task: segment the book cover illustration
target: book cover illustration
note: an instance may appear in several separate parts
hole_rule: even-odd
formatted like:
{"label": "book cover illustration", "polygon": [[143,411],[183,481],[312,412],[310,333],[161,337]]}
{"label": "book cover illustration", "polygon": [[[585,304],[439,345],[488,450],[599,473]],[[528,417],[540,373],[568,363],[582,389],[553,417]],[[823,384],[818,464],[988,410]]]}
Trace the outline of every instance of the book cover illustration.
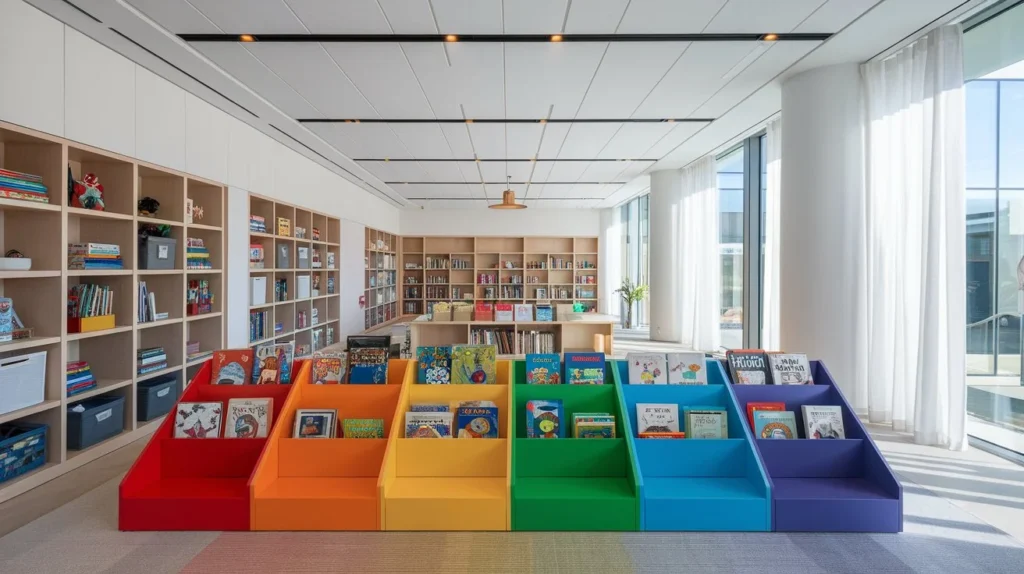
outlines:
{"label": "book cover illustration", "polygon": [[452,384],[496,384],[496,362],[497,348],[492,345],[457,345],[452,348]]}
{"label": "book cover illustration", "polygon": [[544,400],[537,399],[526,402],[526,432],[528,438],[564,438],[563,418],[563,402],[559,400]]}
{"label": "book cover illustration", "polygon": [[342,424],[343,432],[343,438],[384,438],[384,419],[344,419]]}
{"label": "book cover illustration", "polygon": [[334,438],[336,430],[336,418],[337,414],[336,410],[328,409],[297,409],[295,416],[295,425],[293,431],[293,438]]}
{"label": "book cover illustration", "polygon": [[458,431],[457,438],[498,438],[498,407],[470,407],[459,407],[456,418]]}
{"label": "book cover illustration", "polygon": [[668,384],[697,385],[708,385],[704,352],[682,352],[680,353],[666,353],[668,376]]}
{"label": "book cover illustration", "polygon": [[706,409],[697,410],[685,410],[685,430],[687,438],[700,439],[719,439],[728,438],[727,412],[723,410],[711,409]]}
{"label": "book cover illustration", "polygon": [[633,384],[667,384],[666,363],[666,356],[663,354],[645,353],[627,353],[626,359],[628,363],[629,380],[628,383]]}
{"label": "book cover illustration", "polygon": [[845,439],[845,431],[841,407],[825,405],[801,405],[807,439]]}
{"label": "book cover illustration", "polygon": [[219,438],[221,433],[223,406],[222,402],[184,402],[177,405],[175,417],[174,438]]}
{"label": "book cover illustration", "polygon": [[407,412],[405,416],[405,438],[451,438],[451,432],[453,417],[453,413],[449,412]]}
{"label": "book cover illustration", "polygon": [[780,385],[793,385],[814,384],[808,359],[806,354],[773,353],[768,355],[774,383]]}
{"label": "book cover illustration", "polygon": [[357,347],[353,349],[350,346],[349,357],[349,384],[385,384],[387,380],[387,374],[389,350],[385,348],[373,347]]}
{"label": "book cover illustration", "polygon": [[214,351],[212,368],[214,376],[211,384],[222,385],[242,385],[250,382],[254,360],[254,351],[250,349],[227,349]]}
{"label": "book cover illustration", "polygon": [[13,340],[14,323],[13,302],[10,298],[2,297],[0,300],[0,342],[7,342]]}
{"label": "book cover illustration", "polygon": [[311,359],[311,376],[310,383],[319,385],[326,384],[340,384],[344,379],[346,368],[346,355],[344,352],[332,353],[316,352]]}
{"label": "book cover illustration", "polygon": [[782,402],[747,402],[746,408],[751,430],[755,428],[754,417],[755,411],[786,411],[786,404]]}
{"label": "book cover illustration", "polygon": [[506,322],[510,322],[514,320],[513,309],[513,304],[509,303],[495,303],[495,321]]}
{"label": "book cover illustration", "polygon": [[678,404],[660,404],[636,403],[638,433],[680,433],[678,414]]}
{"label": "book cover illustration", "polygon": [[552,354],[527,354],[525,360],[526,380],[527,384],[561,384],[561,372],[560,358],[558,354],[550,353]]}
{"label": "book cover illustration", "polygon": [[255,359],[253,371],[254,384],[281,384],[285,383],[284,377],[285,373],[290,371],[290,357],[294,352],[294,342],[270,344],[258,346],[255,351]]}
{"label": "book cover illustration", "polygon": [[253,398],[249,399],[233,398],[228,401],[227,408],[226,423],[224,427],[224,438],[267,438],[272,422],[273,398]]}
{"label": "book cover illustration", "polygon": [[726,355],[733,384],[752,384],[757,385],[772,384],[772,377],[767,355],[763,350],[745,350],[729,350]]}
{"label": "book cover illustration", "polygon": [[568,352],[564,354],[565,374],[565,380],[567,384],[604,384],[605,366],[605,353],[572,353]]}
{"label": "book cover illustration", "polygon": [[780,411],[758,410],[754,412],[754,424],[755,438],[766,439],[792,439],[797,438],[795,413],[792,411]]}
{"label": "book cover illustration", "polygon": [[574,438],[587,439],[616,438],[615,419],[614,415],[607,413],[576,413],[573,417]]}
{"label": "book cover illustration", "polygon": [[452,348],[448,346],[427,346],[417,348],[417,359],[418,363],[417,384],[447,384],[451,383]]}

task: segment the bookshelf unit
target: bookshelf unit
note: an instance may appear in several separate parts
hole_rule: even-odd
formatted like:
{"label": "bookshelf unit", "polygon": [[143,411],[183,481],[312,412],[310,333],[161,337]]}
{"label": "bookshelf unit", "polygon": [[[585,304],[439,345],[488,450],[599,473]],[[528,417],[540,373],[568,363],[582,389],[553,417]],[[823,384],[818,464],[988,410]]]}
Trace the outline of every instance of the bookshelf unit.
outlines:
{"label": "bookshelf unit", "polygon": [[[0,295],[11,298],[19,316],[32,333],[31,337],[0,344],[0,359],[46,351],[43,402],[0,415],[0,423],[48,424],[46,460],[40,467],[0,485],[0,501],[4,501],[100,457],[156,429],[163,417],[139,422],[139,383],[164,375],[176,376],[179,390],[205,360],[186,361],[187,342],[197,342],[203,351],[222,348],[225,334],[223,310],[224,188],[221,184],[0,121],[0,168],[41,176],[50,203],[0,198],[0,247],[4,253],[13,248],[32,260],[30,271],[0,270]],[[119,434],[79,450],[68,449],[68,406],[95,397],[124,399],[124,414]],[[67,317],[68,289],[81,283],[110,287],[115,321],[108,329],[69,333]],[[151,270],[140,268],[138,227],[149,224],[166,226],[176,243],[170,269]],[[120,247],[123,269],[68,269],[69,242],[115,243]],[[97,175],[103,188],[104,211],[70,207],[68,193],[69,176],[80,181],[88,172]],[[88,361],[97,387],[67,397],[65,363]],[[210,312],[189,316],[186,303],[189,280],[205,280],[213,300]],[[142,376],[136,373],[136,353],[140,348],[162,346],[167,356],[168,367]],[[156,296],[157,310],[169,314],[165,320],[139,322],[139,284],[143,280]],[[186,270],[186,238],[202,238],[210,256],[210,269]],[[161,203],[155,217],[139,216],[136,204],[146,196]],[[186,215],[187,198],[203,208],[203,218],[190,223]]]}
{"label": "bookshelf unit", "polygon": [[[314,352],[337,342],[340,314],[340,220],[329,215],[250,193],[249,252],[250,332],[249,345],[253,347],[267,343],[295,341],[296,358],[307,358]],[[263,217],[265,231],[256,230],[253,217]],[[264,253],[260,266],[255,266],[253,251]],[[262,317],[261,324],[254,324],[254,316]],[[255,328],[262,325],[262,332]]]}
{"label": "bookshelf unit", "polygon": [[404,314],[426,314],[434,302],[445,301],[532,303],[549,300],[552,305],[578,303],[587,311],[596,309],[598,301],[598,237],[475,237],[407,236],[401,238],[401,288],[402,310]]}
{"label": "bookshelf unit", "polygon": [[400,238],[396,235],[366,227],[365,234],[365,255],[364,259],[365,275],[365,283],[364,328],[369,329],[390,322],[401,315],[398,311],[399,306],[398,281],[397,270]]}

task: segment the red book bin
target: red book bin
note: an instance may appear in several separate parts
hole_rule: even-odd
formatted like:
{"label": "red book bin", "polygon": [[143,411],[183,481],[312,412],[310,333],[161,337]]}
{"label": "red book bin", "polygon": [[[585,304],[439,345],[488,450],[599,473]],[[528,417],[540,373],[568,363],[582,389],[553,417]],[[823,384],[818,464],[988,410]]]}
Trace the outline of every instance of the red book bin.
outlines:
{"label": "red book bin", "polygon": [[[120,484],[119,493],[119,529],[124,530],[237,531],[250,529],[250,499],[248,483],[266,443],[266,438],[247,439],[221,438],[197,439],[173,439],[174,409],[165,419]],[[220,401],[226,405],[230,398],[273,398],[273,426],[279,423],[279,414],[293,385],[210,385],[212,362],[208,361],[188,385],[178,402]],[[296,361],[293,380],[298,380],[302,369],[309,369],[309,361]]]}

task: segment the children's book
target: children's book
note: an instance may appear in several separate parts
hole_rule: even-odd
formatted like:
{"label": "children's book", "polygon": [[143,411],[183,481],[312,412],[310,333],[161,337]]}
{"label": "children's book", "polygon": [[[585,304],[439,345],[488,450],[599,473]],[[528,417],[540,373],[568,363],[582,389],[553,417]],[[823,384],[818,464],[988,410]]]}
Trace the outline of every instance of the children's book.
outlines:
{"label": "children's book", "polygon": [[704,353],[700,352],[683,352],[679,353],[666,353],[667,360],[668,384],[697,385],[706,385],[708,381]]}
{"label": "children's book", "polygon": [[845,433],[841,407],[826,405],[802,405],[801,407],[807,439],[845,439]]}
{"label": "children's book", "polygon": [[174,434],[174,438],[220,438],[221,430],[223,410],[223,402],[184,402],[178,404],[176,408]]}
{"label": "children's book", "polygon": [[224,438],[267,438],[272,423],[273,405],[273,398],[233,398],[228,400],[227,406],[226,423],[224,427]]}
{"label": "children's book", "polygon": [[250,382],[254,361],[254,351],[250,349],[227,349],[214,351],[213,356],[212,372],[214,373],[212,384],[221,385],[242,385]]}
{"label": "children's book", "polygon": [[763,350],[756,350],[745,349],[727,351],[726,356],[733,384],[753,384],[760,385],[773,383],[767,355]]}
{"label": "children's book", "polygon": [[386,384],[389,353],[388,349],[376,347],[358,347],[354,349],[350,347],[348,356],[349,362],[349,371],[348,376],[350,384]]}
{"label": "children's book", "polygon": [[715,409],[688,409],[684,411],[685,421],[685,430],[687,438],[698,439],[719,439],[728,438],[727,411]]}
{"label": "children's book", "polygon": [[680,433],[678,414],[678,404],[664,404],[636,403],[637,415],[637,425],[638,433]]}
{"label": "children's book", "polygon": [[449,412],[407,412],[405,418],[405,438],[451,438],[451,432],[453,417],[453,413]]}
{"label": "children's book", "polygon": [[7,342],[13,340],[14,320],[13,303],[12,299],[4,297],[0,297],[0,342]]}
{"label": "children's book", "polygon": [[336,434],[337,411],[333,409],[296,409],[293,433],[293,438],[334,438]]}
{"label": "children's book", "polygon": [[782,402],[748,402],[746,405],[747,412],[751,430],[754,430],[755,426],[754,419],[754,413],[757,411],[786,411],[786,404]]}
{"label": "children's book", "polygon": [[666,357],[664,354],[650,353],[627,353],[626,359],[628,364],[628,368],[629,378],[628,383],[633,384],[667,384],[667,376]]}
{"label": "children's book", "polygon": [[791,439],[798,438],[794,411],[778,411],[758,410],[754,412],[754,427],[755,438],[764,439]]}
{"label": "children's book", "polygon": [[294,352],[294,341],[285,343],[259,345],[255,351],[255,361],[253,371],[254,384],[283,384],[283,374],[290,369],[289,361]]}
{"label": "children's book", "polygon": [[311,359],[311,384],[339,384],[344,381],[347,359],[346,353],[342,352],[331,353],[325,352],[316,352]]}
{"label": "children's book", "polygon": [[544,400],[537,399],[527,401],[526,408],[526,428],[527,438],[564,438],[563,415],[563,404],[561,400]]}
{"label": "children's book", "polygon": [[573,416],[573,422],[574,438],[588,439],[591,438],[616,438],[615,423],[615,416],[608,413],[575,413]]}
{"label": "children's book", "polygon": [[584,353],[568,352],[564,354],[565,372],[565,383],[570,384],[604,384],[605,366],[605,353]]}
{"label": "children's book", "polygon": [[450,412],[451,410],[450,405],[439,403],[414,403],[410,405],[410,412]]}
{"label": "children's book", "polygon": [[526,322],[533,321],[533,308],[532,304],[514,304],[514,320],[518,322]]}
{"label": "children's book", "polygon": [[514,317],[513,310],[513,304],[509,303],[495,303],[495,321],[513,321]]}
{"label": "children's book", "polygon": [[451,380],[452,356],[452,346],[428,346],[417,348],[418,369],[417,374],[417,384],[449,384]]}
{"label": "children's book", "polygon": [[498,438],[498,407],[475,407],[467,406],[458,408],[457,417],[458,438]]}
{"label": "children's book", "polygon": [[452,349],[452,384],[497,384],[495,366],[497,351],[496,347],[492,345],[455,345]]}
{"label": "children's book", "polygon": [[344,419],[342,424],[343,434],[343,438],[384,438],[384,423],[383,419]]}
{"label": "children's book", "polygon": [[561,384],[560,369],[560,358],[558,354],[527,354],[525,358],[526,380],[527,384]]}
{"label": "children's book", "polygon": [[773,377],[774,384],[781,385],[796,384],[794,385],[814,384],[808,359],[805,354],[770,353],[768,357]]}

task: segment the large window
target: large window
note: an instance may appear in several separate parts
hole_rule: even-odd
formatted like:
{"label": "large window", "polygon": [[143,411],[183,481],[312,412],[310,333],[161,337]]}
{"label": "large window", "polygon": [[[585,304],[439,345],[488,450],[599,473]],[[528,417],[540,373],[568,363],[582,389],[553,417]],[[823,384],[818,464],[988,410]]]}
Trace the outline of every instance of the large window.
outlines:
{"label": "large window", "polygon": [[[635,284],[649,284],[649,195],[644,195],[628,202],[621,207],[622,235],[622,260],[621,268],[624,277],[630,277]],[[634,326],[641,326],[649,324],[649,299],[637,304],[633,310]],[[622,308],[618,311],[622,317],[626,317],[626,309]]]}
{"label": "large window", "polygon": [[718,158],[717,164],[717,175],[720,211],[719,222],[719,249],[721,265],[721,316],[720,321],[722,346],[730,349],[743,348],[744,310],[744,177],[745,152],[742,146]]}

